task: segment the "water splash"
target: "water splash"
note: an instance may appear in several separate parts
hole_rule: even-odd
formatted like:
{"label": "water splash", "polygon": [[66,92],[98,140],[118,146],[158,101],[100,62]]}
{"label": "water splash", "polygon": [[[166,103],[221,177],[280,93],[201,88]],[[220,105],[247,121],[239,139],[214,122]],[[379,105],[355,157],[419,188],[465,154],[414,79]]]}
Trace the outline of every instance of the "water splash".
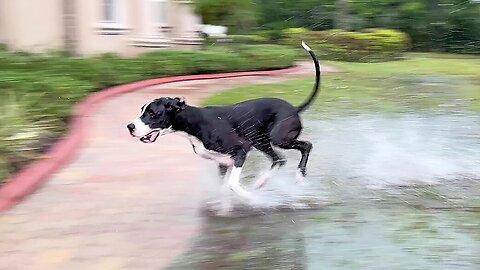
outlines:
{"label": "water splash", "polygon": [[478,116],[422,116],[413,114],[396,117],[391,117],[368,115],[356,116],[310,122],[309,137],[317,137],[312,161],[310,167],[319,168],[321,174],[338,179],[359,179],[365,186],[380,187],[391,185],[399,185],[436,184],[446,179],[456,179],[464,177],[480,177],[480,120]]}

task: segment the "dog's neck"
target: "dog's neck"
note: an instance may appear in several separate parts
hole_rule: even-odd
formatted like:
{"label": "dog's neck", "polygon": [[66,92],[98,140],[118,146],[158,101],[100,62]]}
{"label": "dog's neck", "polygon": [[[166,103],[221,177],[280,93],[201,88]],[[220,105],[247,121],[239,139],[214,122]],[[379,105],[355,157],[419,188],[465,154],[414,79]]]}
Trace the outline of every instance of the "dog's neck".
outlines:
{"label": "dog's neck", "polygon": [[193,136],[198,137],[198,133],[203,117],[201,110],[199,108],[187,105],[185,109],[175,115],[171,126],[174,131],[182,131],[187,133]]}

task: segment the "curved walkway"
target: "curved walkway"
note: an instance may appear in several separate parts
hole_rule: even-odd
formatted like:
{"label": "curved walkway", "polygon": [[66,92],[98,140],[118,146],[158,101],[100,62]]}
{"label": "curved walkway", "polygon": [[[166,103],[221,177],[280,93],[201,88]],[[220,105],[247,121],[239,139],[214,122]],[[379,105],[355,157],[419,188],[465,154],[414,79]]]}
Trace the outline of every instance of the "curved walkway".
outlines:
{"label": "curved walkway", "polygon": [[[197,210],[202,200],[206,199],[207,183],[216,181],[216,166],[195,156],[188,142],[181,137],[169,135],[161,138],[151,145],[141,143],[127,135],[125,124],[138,114],[141,106],[147,101],[160,96],[184,96],[189,104],[198,104],[201,99],[214,92],[247,84],[274,83],[298,77],[313,76],[312,63],[304,63],[302,68],[290,73],[277,76],[257,76],[172,83],[149,87],[113,98],[97,106],[88,119],[87,141],[74,159],[60,170],[38,191],[12,209],[0,216],[0,270],[31,269],[161,269],[188,247],[189,240],[197,231],[200,220]],[[323,73],[332,69],[323,66]]]}

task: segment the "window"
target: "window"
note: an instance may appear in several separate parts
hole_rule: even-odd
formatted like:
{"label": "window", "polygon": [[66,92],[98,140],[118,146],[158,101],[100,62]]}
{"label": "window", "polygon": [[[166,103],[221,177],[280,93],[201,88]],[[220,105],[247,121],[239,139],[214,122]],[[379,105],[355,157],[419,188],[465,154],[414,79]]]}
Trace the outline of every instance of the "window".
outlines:
{"label": "window", "polygon": [[114,22],[118,22],[118,0],[103,0],[103,14],[102,19],[104,22],[108,22],[112,23]]}
{"label": "window", "polygon": [[127,11],[127,0],[103,0],[96,3],[102,4],[99,9],[99,20],[96,25],[97,33],[104,35],[117,35],[126,33],[128,29],[126,25]]}
{"label": "window", "polygon": [[152,10],[151,8],[152,14],[152,22],[153,22],[158,26],[164,26],[168,23],[167,12],[168,8],[168,4],[167,0],[151,0],[152,2]]}

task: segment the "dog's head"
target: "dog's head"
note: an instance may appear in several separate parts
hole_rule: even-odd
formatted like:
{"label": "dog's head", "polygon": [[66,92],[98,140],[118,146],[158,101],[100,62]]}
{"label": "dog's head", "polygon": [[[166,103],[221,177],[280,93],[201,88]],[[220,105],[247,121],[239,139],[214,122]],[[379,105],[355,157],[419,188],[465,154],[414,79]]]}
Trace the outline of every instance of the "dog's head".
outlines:
{"label": "dog's head", "polygon": [[141,107],[141,114],[129,124],[126,126],[132,136],[140,138],[141,141],[145,143],[153,143],[160,136],[172,132],[172,124],[176,114],[186,108],[185,102],[179,98],[171,98],[161,97],[163,98],[156,99],[148,103]]}

